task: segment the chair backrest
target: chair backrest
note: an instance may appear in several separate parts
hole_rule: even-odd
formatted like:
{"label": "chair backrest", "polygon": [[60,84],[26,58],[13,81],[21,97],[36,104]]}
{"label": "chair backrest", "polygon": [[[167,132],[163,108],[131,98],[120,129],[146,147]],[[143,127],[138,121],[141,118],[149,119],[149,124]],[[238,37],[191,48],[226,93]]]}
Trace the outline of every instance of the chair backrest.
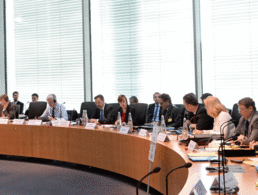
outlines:
{"label": "chair backrest", "polygon": [[91,119],[92,116],[96,108],[97,108],[95,102],[82,102],[81,104],[80,113],[80,117],[82,116],[83,112],[83,110],[87,110],[87,114],[89,119]]}
{"label": "chair backrest", "polygon": [[19,117],[20,109],[20,105],[15,105],[15,118],[18,119]]}
{"label": "chair backrest", "polygon": [[45,110],[47,106],[47,102],[41,101],[37,101],[39,102],[30,102],[28,114],[29,119],[33,119],[33,118],[41,116]]}
{"label": "chair backrest", "polygon": [[112,103],[108,104],[111,105],[114,109],[114,114],[115,112],[114,117],[114,121],[118,120],[117,119],[118,111],[120,107],[119,103]]}
{"label": "chair backrest", "polygon": [[78,118],[78,114],[76,110],[67,110],[68,120],[70,121],[74,121]]}
{"label": "chair backrest", "polygon": [[180,126],[183,126],[183,121],[185,113],[185,108],[183,104],[174,104],[174,106],[176,106],[179,110],[179,112],[181,116],[181,122]]}
{"label": "chair backrest", "polygon": [[147,116],[148,104],[144,103],[133,103],[135,104],[130,104],[131,107],[135,108],[137,121],[138,125],[143,125],[145,124],[147,120]]}
{"label": "chair backrest", "polygon": [[231,114],[232,119],[236,120],[235,121],[234,123],[237,128],[237,126],[241,117],[241,113],[240,115],[238,108],[238,104],[234,104],[233,107]]}

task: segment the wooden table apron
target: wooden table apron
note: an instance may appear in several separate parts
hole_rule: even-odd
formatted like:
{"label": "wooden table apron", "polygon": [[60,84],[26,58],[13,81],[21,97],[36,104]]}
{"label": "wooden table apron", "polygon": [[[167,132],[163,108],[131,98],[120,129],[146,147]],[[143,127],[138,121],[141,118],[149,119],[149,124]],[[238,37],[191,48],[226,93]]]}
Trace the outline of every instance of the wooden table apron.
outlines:
{"label": "wooden table apron", "polygon": [[[0,124],[0,154],[58,160],[90,166],[91,166],[121,174],[134,179],[139,180],[149,172],[150,161],[148,159],[150,144],[149,138],[140,137],[136,135],[124,135],[120,134],[115,131],[105,130],[89,130],[82,128],[69,128],[45,126],[11,125],[13,124],[4,125]],[[164,194],[165,192],[165,175],[172,169],[186,163],[183,156],[171,147],[171,143],[167,145],[162,143],[157,143],[155,161],[151,167],[161,166],[161,172],[152,175],[150,185],[157,190]],[[183,168],[175,171],[169,177],[169,194],[179,194],[187,181],[188,173],[188,169]],[[148,183],[147,177],[142,183]]]}

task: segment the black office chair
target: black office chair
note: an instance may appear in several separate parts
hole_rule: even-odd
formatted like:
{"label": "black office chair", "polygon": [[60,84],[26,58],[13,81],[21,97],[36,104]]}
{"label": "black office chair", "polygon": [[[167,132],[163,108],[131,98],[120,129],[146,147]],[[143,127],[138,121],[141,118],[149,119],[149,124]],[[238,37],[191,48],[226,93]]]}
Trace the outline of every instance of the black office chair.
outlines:
{"label": "black office chair", "polygon": [[135,108],[136,114],[137,122],[139,126],[142,125],[144,125],[145,124],[147,120],[147,116],[148,104],[144,103],[133,103],[135,104],[131,104],[129,105],[133,108]]}
{"label": "black office chair", "polygon": [[108,105],[111,105],[114,109],[114,121],[118,120],[117,119],[118,113],[120,107],[119,103],[111,103]]}
{"label": "black office chair", "polygon": [[97,108],[95,102],[82,102],[81,104],[80,113],[80,117],[82,117],[83,111],[83,110],[87,110],[87,114],[89,119],[91,119],[92,116],[96,108]]}
{"label": "black office chair", "polygon": [[185,113],[185,108],[183,104],[174,104],[174,106],[176,106],[179,110],[179,112],[181,116],[180,115],[181,119],[181,123],[180,126],[183,126],[183,121]]}
{"label": "black office chair", "polygon": [[47,102],[39,101],[37,102],[30,102],[29,107],[28,115],[29,119],[33,119],[33,118],[41,116],[45,110],[47,106]]}
{"label": "black office chair", "polygon": [[238,104],[234,104],[233,107],[231,115],[232,119],[236,120],[235,121],[234,123],[235,125],[236,128],[238,124],[241,117],[241,113],[240,115],[238,108]]}
{"label": "black office chair", "polygon": [[76,110],[67,110],[68,120],[70,121],[74,121],[78,118],[78,114]]}

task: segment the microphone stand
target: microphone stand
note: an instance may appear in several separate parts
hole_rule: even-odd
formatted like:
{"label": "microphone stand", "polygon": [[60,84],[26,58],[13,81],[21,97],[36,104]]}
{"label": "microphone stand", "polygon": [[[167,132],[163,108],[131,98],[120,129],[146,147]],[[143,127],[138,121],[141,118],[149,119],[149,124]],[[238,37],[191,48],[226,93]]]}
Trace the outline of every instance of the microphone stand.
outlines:
{"label": "microphone stand", "polygon": [[136,189],[136,195],[138,195],[138,190],[141,183],[146,177],[153,173],[157,173],[162,169],[159,167],[155,167],[155,168],[142,178],[138,183]]}
{"label": "microphone stand", "polygon": [[189,162],[185,164],[171,170],[171,171],[170,170],[166,176],[166,195],[168,195],[168,178],[169,174],[173,171],[178,169],[186,167],[184,168],[190,168],[192,165],[193,164]]}
{"label": "microphone stand", "polygon": [[[232,119],[223,123],[222,124],[220,127],[220,136],[221,142],[218,152],[218,178],[219,182],[218,180],[219,186],[219,195],[220,195],[221,188],[220,183],[220,158],[219,151],[221,151],[221,156],[222,160],[221,164],[222,164],[223,183],[224,191],[224,195],[226,195],[226,191],[225,178],[225,160],[224,162],[225,154],[225,150],[224,145],[225,147],[224,131],[223,131],[225,127],[234,122],[233,121]],[[227,123],[223,128],[221,127],[226,123]]]}

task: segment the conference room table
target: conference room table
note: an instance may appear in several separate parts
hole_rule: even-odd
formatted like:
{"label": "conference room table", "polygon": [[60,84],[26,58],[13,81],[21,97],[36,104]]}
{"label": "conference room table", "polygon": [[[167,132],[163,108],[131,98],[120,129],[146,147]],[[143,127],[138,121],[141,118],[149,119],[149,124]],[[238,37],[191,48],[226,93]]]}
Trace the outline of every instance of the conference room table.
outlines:
{"label": "conference room table", "polygon": [[[86,165],[110,171],[132,178],[139,181],[145,175],[149,172],[150,166],[150,162],[148,159],[151,141],[149,137],[144,137],[140,136],[136,133],[128,134],[122,134],[111,128],[101,126],[97,129],[87,129],[81,126],[60,127],[56,127],[45,124],[40,126],[28,125],[16,125],[10,124],[0,124],[0,155],[7,155],[49,159]],[[163,194],[166,194],[165,176],[171,170],[190,161],[187,155],[189,151],[185,149],[185,146],[179,145],[176,135],[169,135],[170,141],[166,142],[158,141],[156,147],[156,153],[154,161],[152,164],[152,169],[157,166],[161,166],[161,171],[150,176],[150,186]],[[189,194],[192,189],[199,180],[203,182],[208,194],[212,194],[209,189],[215,177],[217,177],[217,173],[209,173],[204,169],[211,164],[207,162],[193,162],[193,166],[188,169],[184,168],[176,170],[169,175],[168,181],[169,187],[168,194]],[[255,184],[257,177],[256,169],[250,165],[242,164],[246,172],[244,173],[234,173],[240,188],[239,194],[258,194]],[[142,183],[147,184],[149,179],[145,178]],[[239,160],[244,158],[235,158]]]}

